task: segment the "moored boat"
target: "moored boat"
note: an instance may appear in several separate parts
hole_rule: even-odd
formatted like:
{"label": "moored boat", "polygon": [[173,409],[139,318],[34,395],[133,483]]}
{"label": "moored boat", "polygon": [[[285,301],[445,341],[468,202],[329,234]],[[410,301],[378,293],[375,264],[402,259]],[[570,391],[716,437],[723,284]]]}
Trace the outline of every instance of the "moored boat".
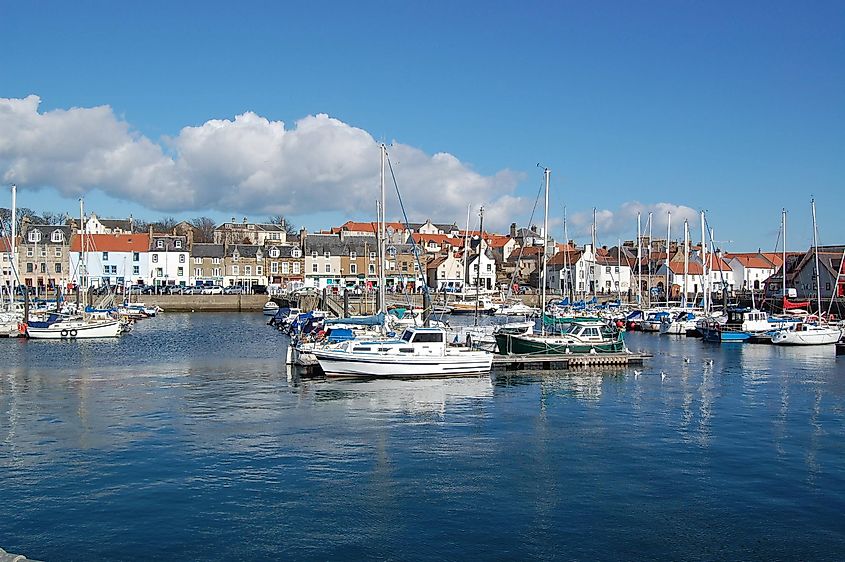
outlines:
{"label": "moored boat", "polygon": [[574,322],[558,334],[532,335],[500,333],[495,336],[499,353],[503,355],[512,354],[543,354],[548,355],[567,354],[602,353],[620,352],[625,350],[624,337],[624,332],[603,322],[595,321]]}
{"label": "moored boat", "polygon": [[770,339],[772,343],[778,345],[828,345],[837,343],[842,337],[842,330],[838,327],[810,324],[803,322],[798,322],[787,328],[774,332]]}

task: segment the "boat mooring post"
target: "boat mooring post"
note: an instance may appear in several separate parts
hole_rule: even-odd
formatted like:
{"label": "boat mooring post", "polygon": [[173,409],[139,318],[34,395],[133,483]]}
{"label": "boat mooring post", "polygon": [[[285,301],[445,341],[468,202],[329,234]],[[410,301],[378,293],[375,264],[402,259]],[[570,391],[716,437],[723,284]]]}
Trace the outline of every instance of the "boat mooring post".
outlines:
{"label": "boat mooring post", "polygon": [[349,289],[345,287],[343,295],[343,312],[344,318],[350,318],[349,309]]}
{"label": "boat mooring post", "polygon": [[430,327],[430,320],[432,309],[431,296],[428,290],[423,290],[423,315],[424,327]]}

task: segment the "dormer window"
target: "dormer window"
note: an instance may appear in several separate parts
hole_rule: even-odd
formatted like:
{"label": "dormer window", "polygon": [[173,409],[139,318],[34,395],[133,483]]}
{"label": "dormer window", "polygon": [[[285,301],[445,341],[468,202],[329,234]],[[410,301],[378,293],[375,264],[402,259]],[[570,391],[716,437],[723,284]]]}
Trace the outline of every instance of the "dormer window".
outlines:
{"label": "dormer window", "polygon": [[356,259],[357,257],[357,253],[354,251],[350,251],[349,258],[352,259]]}
{"label": "dormer window", "polygon": [[38,243],[41,239],[41,235],[40,231],[36,230],[33,230],[29,232],[28,237],[29,242]]}
{"label": "dormer window", "polygon": [[318,252],[316,251],[312,251],[312,258],[315,259],[318,257]]}
{"label": "dormer window", "polygon": [[301,255],[301,250],[298,248],[293,248],[291,251],[291,257],[294,258],[300,258],[302,254]]}
{"label": "dormer window", "polygon": [[330,252],[328,251],[324,251],[324,253],[323,257],[327,259],[331,258],[330,257]]}
{"label": "dormer window", "polygon": [[160,239],[158,241],[157,239],[156,245],[157,249],[163,249],[164,247],[164,241]]}
{"label": "dormer window", "polygon": [[51,241],[55,243],[60,243],[63,241],[64,237],[62,231],[58,230],[56,230],[52,232],[51,237]]}
{"label": "dormer window", "polygon": [[280,252],[278,248],[274,247],[270,249],[269,254],[271,258],[278,258],[280,254]]}
{"label": "dormer window", "polygon": [[177,249],[181,249],[182,247],[182,241],[180,240],[175,240],[174,245],[175,248]]}
{"label": "dormer window", "polygon": [[240,256],[238,252],[234,252],[232,257],[233,261],[237,262],[238,261]]}

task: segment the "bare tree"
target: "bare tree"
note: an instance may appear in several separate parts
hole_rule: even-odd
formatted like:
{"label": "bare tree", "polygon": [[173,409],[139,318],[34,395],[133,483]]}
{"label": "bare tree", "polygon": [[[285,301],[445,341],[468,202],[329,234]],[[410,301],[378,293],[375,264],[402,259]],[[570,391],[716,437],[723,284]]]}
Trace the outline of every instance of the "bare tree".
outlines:
{"label": "bare tree", "polygon": [[60,225],[64,224],[66,219],[66,215],[61,213],[56,213],[49,211],[42,211],[41,216],[42,224],[56,225]]}
{"label": "bare tree", "polygon": [[191,222],[194,228],[194,242],[208,243],[213,242],[214,236],[214,232],[216,224],[214,220],[205,216],[194,218]]}
{"label": "bare tree", "polygon": [[272,215],[268,220],[269,224],[275,224],[283,226],[285,231],[287,235],[292,235],[296,234],[296,230],[292,224],[285,216],[281,215]]}

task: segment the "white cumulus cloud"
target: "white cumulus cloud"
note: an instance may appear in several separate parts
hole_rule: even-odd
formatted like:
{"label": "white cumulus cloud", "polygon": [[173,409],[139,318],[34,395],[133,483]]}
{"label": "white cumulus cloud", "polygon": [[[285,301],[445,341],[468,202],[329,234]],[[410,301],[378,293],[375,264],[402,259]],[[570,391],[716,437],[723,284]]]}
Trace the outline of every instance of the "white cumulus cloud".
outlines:
{"label": "white cumulus cloud", "polygon": [[[379,157],[378,144],[369,133],[323,114],[303,117],[290,128],[249,111],[230,119],[212,119],[198,126],[186,126],[176,136],[153,140],[137,132],[108,106],[39,111],[40,97],[32,95],[22,99],[0,99],[0,173],[5,183],[16,183],[22,188],[53,187],[64,195],[75,196],[96,189],[118,198],[133,201],[153,210],[171,212],[206,210],[237,213],[302,215],[334,210],[353,216],[373,216],[379,189]],[[505,169],[491,176],[480,174],[448,152],[431,155],[407,144],[393,143],[388,150],[410,219],[458,220],[465,216],[467,204],[487,207],[485,224],[503,228],[527,206],[524,200],[514,194],[520,175]],[[395,195],[388,202],[388,217],[399,217]]]}
{"label": "white cumulus cloud", "polygon": [[[697,237],[699,221],[699,212],[691,207],[664,202],[649,204],[634,201],[624,203],[616,210],[596,209],[596,219],[597,241],[607,245],[615,245],[617,238],[635,239],[637,229],[637,214],[640,213],[643,236],[648,234],[648,219],[651,212],[651,223],[653,238],[665,238],[671,213],[672,239],[679,239],[683,237],[683,223],[685,219],[689,221],[690,234],[693,239]],[[592,211],[576,213],[571,217],[571,236],[586,238],[590,236],[590,229],[593,218]]]}

